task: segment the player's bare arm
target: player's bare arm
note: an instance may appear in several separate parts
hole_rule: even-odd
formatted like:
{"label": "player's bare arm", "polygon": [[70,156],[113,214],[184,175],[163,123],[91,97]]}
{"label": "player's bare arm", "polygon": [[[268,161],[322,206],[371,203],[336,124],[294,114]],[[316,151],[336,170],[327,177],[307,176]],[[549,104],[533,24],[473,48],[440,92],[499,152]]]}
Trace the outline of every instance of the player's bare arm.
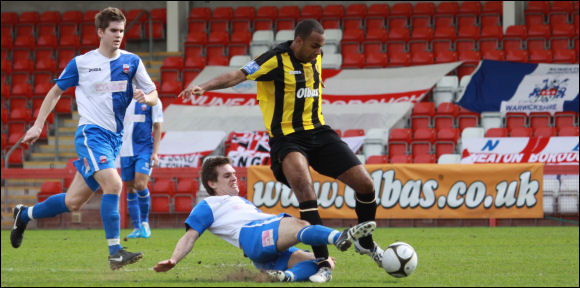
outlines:
{"label": "player's bare arm", "polygon": [[153,166],[157,166],[159,161],[158,154],[159,145],[161,137],[161,122],[157,122],[153,124],[153,151],[151,155],[151,162]]}
{"label": "player's bare arm", "polygon": [[157,104],[158,99],[158,95],[157,90],[155,90],[148,94],[146,94],[140,89],[135,89],[133,97],[137,102],[142,103],[143,103],[149,106],[153,106]]}
{"label": "player's bare arm", "polygon": [[189,229],[181,238],[178,242],[171,258],[169,259],[158,262],[154,269],[157,272],[165,272],[171,269],[185,257],[192,249],[196,241],[199,237],[199,233],[193,229]]}
{"label": "player's bare arm", "polygon": [[186,89],[181,92],[178,97],[183,98],[181,97],[188,98],[193,95],[200,96],[207,91],[216,90],[222,89],[234,86],[246,80],[244,73],[239,70],[229,72],[225,73],[213,79],[198,86],[193,83],[193,81],[188,85]]}
{"label": "player's bare arm", "polygon": [[49,91],[44,99],[34,124],[26,133],[23,139],[23,143],[28,144],[33,144],[39,137],[41,133],[48,115],[50,114],[59,100],[61,95],[65,91],[61,90],[56,83]]}

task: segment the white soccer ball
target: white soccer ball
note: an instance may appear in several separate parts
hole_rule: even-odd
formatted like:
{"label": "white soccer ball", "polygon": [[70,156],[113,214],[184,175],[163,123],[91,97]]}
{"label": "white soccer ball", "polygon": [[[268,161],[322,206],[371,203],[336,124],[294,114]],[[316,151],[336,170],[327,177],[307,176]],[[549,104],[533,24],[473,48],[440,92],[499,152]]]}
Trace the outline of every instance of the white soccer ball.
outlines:
{"label": "white soccer ball", "polygon": [[406,277],[413,273],[417,266],[417,255],[413,247],[407,243],[401,242],[396,242],[389,245],[384,251],[382,262],[382,266],[388,274],[398,278]]}

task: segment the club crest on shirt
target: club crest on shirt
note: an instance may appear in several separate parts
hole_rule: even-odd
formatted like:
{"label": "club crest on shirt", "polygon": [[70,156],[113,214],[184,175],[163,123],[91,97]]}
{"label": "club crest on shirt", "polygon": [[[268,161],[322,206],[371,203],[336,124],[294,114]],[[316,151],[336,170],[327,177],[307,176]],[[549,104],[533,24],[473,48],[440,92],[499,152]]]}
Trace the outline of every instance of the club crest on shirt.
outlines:
{"label": "club crest on shirt", "polygon": [[141,106],[141,110],[144,111],[148,110],[147,109],[147,105],[146,104],[142,104]]}
{"label": "club crest on shirt", "polygon": [[130,70],[130,68],[129,64],[123,64],[123,73],[128,74]]}
{"label": "club crest on shirt", "polygon": [[100,163],[103,164],[107,162],[107,157],[105,155],[101,155],[99,158]]}
{"label": "club crest on shirt", "polygon": [[262,234],[262,246],[265,247],[274,245],[274,236],[273,229],[268,229],[270,230],[263,231]]}

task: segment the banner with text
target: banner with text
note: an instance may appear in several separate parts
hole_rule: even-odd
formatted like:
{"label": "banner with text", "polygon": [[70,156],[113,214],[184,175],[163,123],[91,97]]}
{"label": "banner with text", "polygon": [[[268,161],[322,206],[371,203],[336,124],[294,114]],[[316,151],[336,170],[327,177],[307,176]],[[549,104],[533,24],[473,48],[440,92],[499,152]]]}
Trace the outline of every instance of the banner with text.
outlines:
{"label": "banner with text", "polygon": [[[461,62],[407,67],[368,69],[322,70],[322,77],[325,84],[323,91],[323,103],[347,104],[411,102],[415,103],[421,100],[424,96],[439,80],[459,66]],[[201,106],[219,106],[258,105],[256,97],[257,89],[257,81],[244,81],[233,87],[209,92],[201,96],[195,96],[188,100],[177,99],[173,104]],[[199,85],[222,74],[237,69],[224,66],[206,66],[193,82]]]}
{"label": "banner with text", "polygon": [[465,89],[463,94],[459,98],[458,104],[465,108],[478,113],[486,111],[515,112],[526,112],[545,111],[553,113],[557,111],[579,111],[578,99],[579,91],[579,64],[544,64],[522,63],[488,60],[482,60]]}
{"label": "banner with text", "polygon": [[478,138],[464,139],[462,144],[463,152],[461,163],[467,164],[482,163],[533,163],[558,164],[579,164],[579,141],[578,137],[542,137],[538,138],[534,137],[530,138],[524,137],[509,137],[505,138]]}
{"label": "banner with text", "polygon": [[[543,164],[534,164],[499,164],[477,165],[451,164],[446,165],[424,164],[374,164],[365,166],[373,181],[378,205],[376,219],[458,218],[543,218]],[[299,217],[298,201],[291,189],[285,185],[276,181],[269,167],[265,166],[250,166],[247,171],[248,200],[252,201],[260,210],[266,213],[277,214],[283,212]],[[356,219],[355,208],[355,191],[338,180],[323,176],[311,170],[315,191],[318,198],[319,212],[322,218],[347,218]]]}
{"label": "banner with text", "polygon": [[[243,132],[239,131],[235,131],[230,134],[226,143],[226,156],[232,159],[232,163],[234,167],[248,167],[254,165],[270,165],[270,156],[269,135],[267,131],[249,131]],[[356,136],[352,137],[343,137],[342,139],[355,154],[361,148],[364,142],[365,136]]]}
{"label": "banner with text", "polygon": [[199,167],[201,163],[201,159],[206,156],[211,154],[219,145],[225,137],[225,131],[170,131],[165,132],[160,142],[158,154],[159,160],[159,168],[166,168]]}

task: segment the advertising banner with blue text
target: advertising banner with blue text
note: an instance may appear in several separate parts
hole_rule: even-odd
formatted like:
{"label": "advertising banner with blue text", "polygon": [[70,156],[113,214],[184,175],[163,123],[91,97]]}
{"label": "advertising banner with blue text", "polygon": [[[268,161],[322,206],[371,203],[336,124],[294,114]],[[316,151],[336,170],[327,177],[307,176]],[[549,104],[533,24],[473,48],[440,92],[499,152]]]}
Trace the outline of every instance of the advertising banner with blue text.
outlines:
{"label": "advertising banner with blue text", "polygon": [[[430,164],[374,164],[365,166],[373,181],[378,205],[376,219],[418,219],[441,218],[543,218],[543,164],[528,164],[487,164],[483,165],[457,164],[442,165]],[[285,185],[276,181],[268,166],[250,166],[247,171],[248,200],[252,201],[260,210],[266,213],[277,214],[283,212],[299,217],[298,201],[291,189]],[[321,175],[311,170],[315,191],[318,198],[319,212],[322,218],[356,219],[355,208],[355,191],[338,180]]]}

